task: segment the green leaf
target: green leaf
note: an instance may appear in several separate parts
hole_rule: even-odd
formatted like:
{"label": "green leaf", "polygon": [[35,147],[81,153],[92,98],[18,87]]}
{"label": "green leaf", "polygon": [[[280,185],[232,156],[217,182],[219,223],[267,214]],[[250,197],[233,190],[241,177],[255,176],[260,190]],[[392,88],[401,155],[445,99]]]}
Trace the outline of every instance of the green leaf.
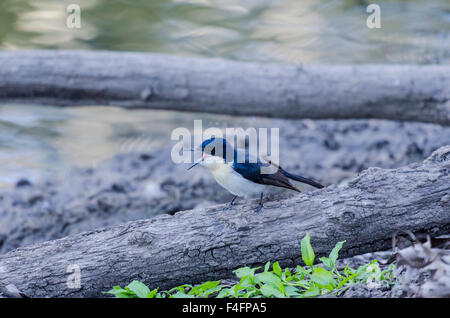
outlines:
{"label": "green leaf", "polygon": [[270,263],[271,265],[270,261],[266,263],[264,268],[264,272],[268,272],[270,268]]}
{"label": "green leaf", "polygon": [[299,296],[301,295],[298,289],[294,286],[285,286],[285,292],[288,296],[292,297]]}
{"label": "green leaf", "polygon": [[220,290],[221,286],[217,286],[220,284],[220,280],[216,281],[208,281],[202,284],[193,287],[188,293],[188,295],[198,296],[200,297],[204,297],[216,292],[216,291]]}
{"label": "green leaf", "polygon": [[315,297],[320,295],[321,294],[320,290],[317,286],[313,285],[311,285],[309,289],[301,295],[303,296],[301,297]]}
{"label": "green leaf", "polygon": [[132,298],[131,294],[130,296],[127,290],[123,289],[119,286],[114,286],[113,289],[110,290],[104,293],[109,294],[111,294],[115,296],[117,298]]}
{"label": "green leaf", "polygon": [[335,268],[334,267],[330,260],[326,257],[321,257],[319,260],[327,267],[331,269]]}
{"label": "green leaf", "polygon": [[343,286],[352,280],[357,276],[357,274],[353,274],[345,278],[341,281],[340,282],[336,288],[337,289],[341,288]]}
{"label": "green leaf", "polygon": [[155,298],[155,296],[157,296],[158,289],[157,288],[153,290],[147,295],[147,298]]}
{"label": "green leaf", "polygon": [[116,294],[121,292],[125,292],[127,291],[123,289],[119,286],[115,286],[110,290],[105,293],[112,294]]}
{"label": "green leaf", "polygon": [[338,242],[332,250],[329,255],[329,259],[331,267],[329,268],[334,268],[340,251],[343,245],[346,241],[345,240],[343,241]]}
{"label": "green leaf", "polygon": [[206,297],[213,294],[218,292],[222,289],[222,285],[220,285],[209,289],[205,291],[204,290],[203,297]]}
{"label": "green leaf", "polygon": [[309,281],[305,280],[301,280],[293,282],[294,285],[297,286],[307,289],[308,289],[310,285]]}
{"label": "green leaf", "polygon": [[325,269],[320,267],[318,267],[314,269],[312,274],[310,278],[312,279],[310,280],[316,283],[321,287],[327,288],[332,290],[336,283],[331,273]]}
{"label": "green leaf", "polygon": [[304,268],[304,267],[297,265],[296,269],[296,273],[299,274],[303,274],[307,276],[309,276],[311,272],[311,270],[309,269]]}
{"label": "green leaf", "polygon": [[226,289],[222,289],[217,296],[217,298],[224,298],[228,296],[229,296],[229,290],[227,287]]}
{"label": "green leaf", "polygon": [[221,281],[219,280],[217,281],[208,281],[200,285],[196,286],[197,287],[201,290],[204,291],[208,290],[212,288],[214,288],[219,285]]}
{"label": "green leaf", "polygon": [[254,289],[248,292],[244,295],[244,298],[249,298],[254,295],[255,295],[256,298],[256,296],[259,292],[259,290],[258,289]]}
{"label": "green leaf", "polygon": [[271,297],[273,296],[279,298],[284,298],[285,296],[283,293],[276,288],[270,284],[264,284],[260,289],[261,293],[266,297]]}
{"label": "green leaf", "polygon": [[195,296],[194,295],[190,295],[180,292],[178,292],[170,296],[170,298],[195,298]]}
{"label": "green leaf", "polygon": [[255,281],[260,284],[262,283],[265,284],[271,284],[276,286],[281,285],[281,281],[279,277],[270,272],[264,272],[256,276]]}
{"label": "green leaf", "polygon": [[292,276],[291,272],[290,272],[289,268],[286,267],[284,271],[285,274],[287,278]]}
{"label": "green leaf", "polygon": [[345,276],[353,275],[354,274],[354,270],[347,265],[349,264],[347,264],[344,269],[343,272]]}
{"label": "green leaf", "polygon": [[136,280],[132,281],[126,288],[134,293],[140,298],[146,298],[147,296],[150,292],[149,288],[144,284],[143,283]]}
{"label": "green leaf", "polygon": [[241,267],[243,268],[239,268],[233,271],[238,278],[242,278],[248,276],[253,277],[256,270],[260,268],[260,267],[255,268],[245,267]]}
{"label": "green leaf", "polygon": [[235,297],[233,298],[238,298],[241,293],[240,291],[242,288],[241,284],[239,283],[235,285],[234,286],[234,287],[229,288],[229,292],[230,296]]}
{"label": "green leaf", "polygon": [[287,266],[282,274],[282,279],[284,282],[288,282],[295,279],[296,278],[294,274],[293,276],[292,274],[289,269],[289,268],[288,269]]}
{"label": "green leaf", "polygon": [[274,263],[273,266],[273,271],[277,276],[281,276],[282,272],[282,270],[280,266],[279,265],[278,261]]}
{"label": "green leaf", "polygon": [[309,266],[312,266],[315,258],[315,255],[310,242],[310,237],[308,233],[307,232],[305,236],[301,241],[301,246],[302,258],[305,264]]}

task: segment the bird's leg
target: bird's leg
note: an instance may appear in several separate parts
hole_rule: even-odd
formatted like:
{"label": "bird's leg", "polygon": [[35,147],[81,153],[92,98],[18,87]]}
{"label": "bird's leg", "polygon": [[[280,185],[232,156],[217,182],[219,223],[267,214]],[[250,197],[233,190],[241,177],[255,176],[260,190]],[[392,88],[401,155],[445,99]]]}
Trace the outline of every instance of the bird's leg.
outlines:
{"label": "bird's leg", "polygon": [[227,203],[227,204],[224,208],[223,210],[226,210],[232,207],[234,202],[237,197],[238,196],[234,196],[232,200],[230,201],[232,202]]}
{"label": "bird's leg", "polygon": [[260,212],[263,207],[263,192],[261,192],[259,205],[258,206],[256,210],[254,211],[259,212]]}

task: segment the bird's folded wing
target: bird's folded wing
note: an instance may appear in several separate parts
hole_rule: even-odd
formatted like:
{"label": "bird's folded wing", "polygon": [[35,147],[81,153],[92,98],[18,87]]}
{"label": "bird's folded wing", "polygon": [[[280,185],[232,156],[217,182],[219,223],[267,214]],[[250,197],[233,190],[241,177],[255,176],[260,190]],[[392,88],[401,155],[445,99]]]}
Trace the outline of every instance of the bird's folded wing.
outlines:
{"label": "bird's folded wing", "polygon": [[[286,188],[299,192],[301,191],[295,187],[290,183],[288,178],[283,174],[281,169],[280,169],[267,163],[263,163],[260,162],[256,163],[234,163],[233,168],[236,172],[240,174],[245,178],[253,182],[260,184],[269,185]],[[275,172],[269,174],[260,172],[262,168],[266,168],[265,173],[268,170],[272,170]]]}

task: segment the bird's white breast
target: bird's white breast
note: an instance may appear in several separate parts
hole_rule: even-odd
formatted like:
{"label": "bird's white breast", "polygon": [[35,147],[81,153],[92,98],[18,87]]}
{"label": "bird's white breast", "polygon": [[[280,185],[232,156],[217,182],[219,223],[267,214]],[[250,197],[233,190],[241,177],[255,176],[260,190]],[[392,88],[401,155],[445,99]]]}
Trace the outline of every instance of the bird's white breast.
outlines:
{"label": "bird's white breast", "polygon": [[213,176],[218,183],[223,187],[233,194],[240,197],[248,197],[263,192],[265,186],[261,184],[255,183],[245,178],[241,175],[232,169],[232,163],[224,163],[215,164],[214,166],[209,168]]}

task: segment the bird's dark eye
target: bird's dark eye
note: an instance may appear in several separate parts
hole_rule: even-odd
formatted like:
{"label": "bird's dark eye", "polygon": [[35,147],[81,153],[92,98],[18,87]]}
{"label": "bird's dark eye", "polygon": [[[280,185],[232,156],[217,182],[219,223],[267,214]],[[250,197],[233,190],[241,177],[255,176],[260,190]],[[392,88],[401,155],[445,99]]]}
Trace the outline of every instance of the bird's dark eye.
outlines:
{"label": "bird's dark eye", "polygon": [[215,156],[215,149],[214,147],[211,151],[211,155],[214,156]]}

